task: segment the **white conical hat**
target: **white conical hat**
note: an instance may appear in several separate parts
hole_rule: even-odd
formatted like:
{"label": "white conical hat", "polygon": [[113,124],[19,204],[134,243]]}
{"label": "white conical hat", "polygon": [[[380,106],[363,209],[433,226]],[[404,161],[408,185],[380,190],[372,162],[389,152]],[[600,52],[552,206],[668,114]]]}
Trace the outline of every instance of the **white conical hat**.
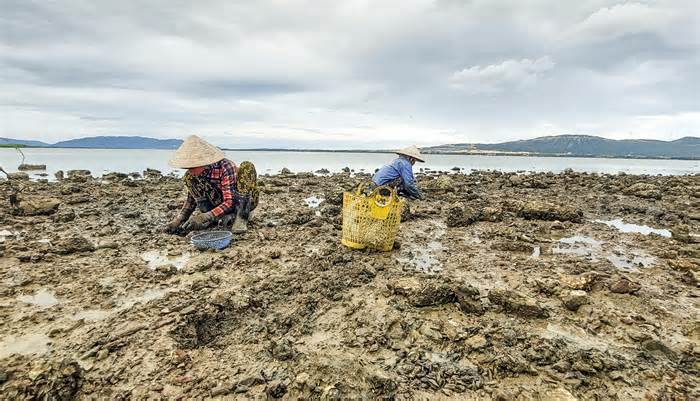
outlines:
{"label": "white conical hat", "polygon": [[225,158],[224,152],[195,135],[192,135],[185,139],[181,146],[177,149],[173,157],[169,162],[170,166],[178,168],[190,168],[204,166],[217,162]]}
{"label": "white conical hat", "polygon": [[420,162],[425,162],[418,148],[414,145],[395,151],[396,154],[408,156],[415,159]]}

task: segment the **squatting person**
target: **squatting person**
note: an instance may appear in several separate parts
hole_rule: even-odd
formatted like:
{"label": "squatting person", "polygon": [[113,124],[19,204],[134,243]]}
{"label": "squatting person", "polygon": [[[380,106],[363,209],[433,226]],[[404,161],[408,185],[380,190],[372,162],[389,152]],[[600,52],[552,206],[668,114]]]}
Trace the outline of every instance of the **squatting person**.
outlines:
{"label": "squatting person", "polygon": [[[188,169],[183,178],[187,192],[187,198],[179,214],[167,224],[166,231],[170,233],[179,233],[195,230],[201,230],[215,225],[230,226],[233,220],[232,230],[237,232],[246,231],[250,212],[257,206],[259,195],[257,187],[257,177],[254,165],[249,162],[242,162],[239,168],[234,162],[227,159],[222,151],[197,136],[193,135],[186,139],[175,153],[169,164],[173,167]],[[199,213],[192,214],[197,209]]]}
{"label": "squatting person", "polygon": [[393,162],[380,168],[375,174],[372,179],[373,185],[378,186],[387,185],[396,189],[399,195],[412,199],[422,199],[423,196],[416,183],[413,172],[413,165],[417,162],[424,162],[419,150],[416,146],[411,146],[394,152],[399,155]]}

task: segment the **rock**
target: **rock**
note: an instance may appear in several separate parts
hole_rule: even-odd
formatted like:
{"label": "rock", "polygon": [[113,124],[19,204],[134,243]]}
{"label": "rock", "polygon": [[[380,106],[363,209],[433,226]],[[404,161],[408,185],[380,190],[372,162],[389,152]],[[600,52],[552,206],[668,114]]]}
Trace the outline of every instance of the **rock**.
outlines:
{"label": "rock", "polygon": [[637,283],[631,281],[625,278],[621,278],[611,284],[609,288],[611,292],[615,293],[624,294],[632,294],[637,292],[641,289],[641,285]]}
{"label": "rock", "polygon": [[266,394],[271,398],[281,398],[286,394],[287,390],[287,384],[279,380],[272,380],[267,386],[266,390]]}
{"label": "rock", "polygon": [[352,170],[348,167],[344,167],[343,169],[342,167],[342,171],[345,173],[350,173],[351,171]]}
{"label": "rock", "polygon": [[61,203],[60,199],[45,197],[28,197],[26,198],[21,198],[18,208],[19,214],[26,216],[49,215],[55,213],[58,209]]}
{"label": "rock", "polygon": [[518,216],[530,220],[561,221],[569,221],[579,223],[583,221],[583,212],[579,209],[567,206],[561,206],[537,200],[538,201],[531,201],[521,205],[517,211]]}
{"label": "rock", "polygon": [[18,166],[18,170],[21,171],[31,171],[46,170],[46,165],[42,164],[29,164],[23,163]]}
{"label": "rock", "polygon": [[548,390],[544,392],[545,396],[543,399],[546,399],[550,401],[578,401],[578,398],[572,395],[569,391],[562,387],[557,388],[552,390]]}
{"label": "rock", "polygon": [[466,314],[484,315],[484,308],[479,298],[480,293],[478,289],[469,285],[465,285],[454,290],[455,295],[461,311]]}
{"label": "rock", "polygon": [[61,169],[54,174],[55,178],[59,181],[62,181],[64,178],[64,173]]}
{"label": "rock", "polygon": [[29,180],[29,176],[27,173],[23,172],[13,172],[15,173],[11,173],[7,174],[8,179],[13,180],[19,180],[17,181],[25,180]]}
{"label": "rock", "polygon": [[481,210],[481,212],[479,217],[479,221],[494,222],[498,222],[502,220],[503,216],[503,212],[500,208],[494,207],[486,207]]}
{"label": "rock", "polygon": [[622,192],[626,195],[630,195],[642,198],[651,199],[661,199],[661,192],[656,185],[645,183],[637,183],[625,188]]}
{"label": "rock", "polygon": [[104,174],[102,177],[103,180],[116,181],[120,181],[128,178],[129,177],[127,174],[118,172],[109,172],[111,173]]}
{"label": "rock", "polygon": [[146,179],[157,179],[162,177],[162,175],[161,171],[155,169],[147,168],[143,173],[143,177]]}
{"label": "rock", "polygon": [[285,175],[291,175],[292,173],[289,169],[285,167],[286,168],[282,168],[282,171],[281,169],[280,174]]}
{"label": "rock", "polygon": [[562,298],[562,301],[565,307],[570,310],[576,312],[581,306],[589,303],[589,298],[586,292],[581,290],[573,290],[564,294]]}
{"label": "rock", "polygon": [[56,222],[68,222],[73,221],[76,217],[75,212],[72,210],[65,210],[58,213],[53,216],[53,221]]}
{"label": "rock", "polygon": [[595,279],[596,275],[593,273],[585,273],[580,275],[568,275],[562,276],[560,280],[563,285],[568,288],[574,290],[589,290]]}
{"label": "rock", "polygon": [[65,202],[70,205],[85,203],[90,202],[92,199],[90,195],[85,193],[81,194],[76,194],[65,199]]}
{"label": "rock", "polygon": [[488,299],[494,304],[501,306],[505,312],[510,313],[527,318],[545,318],[549,317],[549,313],[533,299],[511,290],[499,289],[492,289],[488,295]]}
{"label": "rock", "polygon": [[103,349],[99,350],[95,358],[97,359],[95,360],[102,360],[106,359],[109,355],[109,350],[107,349]]}
{"label": "rock", "polygon": [[672,359],[675,359],[675,352],[668,347],[660,341],[655,339],[650,339],[642,342],[642,348],[650,352],[657,352],[662,354]]}
{"label": "rock", "polygon": [[164,265],[156,266],[155,271],[162,274],[166,276],[170,276],[176,274],[177,274],[177,267],[171,264],[166,264]]}
{"label": "rock", "polygon": [[670,266],[674,269],[684,271],[695,271],[700,270],[700,260],[694,259],[677,259],[673,260],[669,260],[668,262]]}
{"label": "rock", "polygon": [[442,191],[454,191],[455,185],[454,180],[450,176],[446,175],[442,175],[434,180],[429,182],[429,186],[427,186],[427,189]]}
{"label": "rock", "polygon": [[487,346],[488,342],[486,338],[482,335],[478,334],[471,337],[464,341],[464,345],[469,348],[467,349],[474,350],[478,350],[483,348]]}
{"label": "rock", "polygon": [[290,340],[286,339],[280,340],[282,341],[272,343],[271,352],[273,358],[281,361],[288,360],[292,359],[297,354]]}
{"label": "rock", "polygon": [[324,168],[318,170],[316,170],[315,173],[320,174],[330,174],[330,171],[328,169]]}
{"label": "rock", "polygon": [[409,295],[409,302],[414,306],[418,307],[435,306],[456,302],[456,297],[451,287],[443,284],[429,282],[424,284],[420,290]]}
{"label": "rock", "polygon": [[428,281],[423,281],[412,277],[410,278],[404,278],[396,280],[387,284],[388,289],[392,291],[393,294],[405,296],[410,304],[416,307],[434,306],[456,302],[457,298],[456,294],[450,286],[446,284],[432,280]]}
{"label": "rock", "polygon": [[102,240],[98,242],[96,249],[116,249],[118,248],[118,244],[116,241],[110,240]]}
{"label": "rock", "polygon": [[91,172],[88,170],[68,170],[66,174],[68,179],[74,179],[80,177],[87,178],[91,177]]}
{"label": "rock", "polygon": [[58,254],[69,254],[81,252],[91,252],[95,250],[95,248],[92,243],[82,236],[75,235],[62,238],[56,243],[54,247],[54,252]]}
{"label": "rock", "polygon": [[68,359],[64,359],[56,362],[49,362],[45,360],[38,360],[31,362],[33,365],[13,374],[12,380],[3,387],[2,399],[11,399],[54,400],[71,400],[76,398],[81,386],[82,370],[77,362]]}
{"label": "rock", "polygon": [[458,227],[467,226],[472,224],[478,221],[481,216],[481,212],[475,209],[470,207],[466,207],[460,203],[456,203],[451,207],[447,211],[445,217],[446,223],[448,227]]}
{"label": "rock", "polygon": [[522,252],[531,254],[534,250],[534,246],[525,242],[508,240],[499,240],[501,241],[496,241],[491,245],[491,249],[500,251],[509,252]]}
{"label": "rock", "polygon": [[225,384],[213,388],[210,393],[211,396],[214,397],[225,395],[230,393],[234,390],[235,386],[230,384]]}

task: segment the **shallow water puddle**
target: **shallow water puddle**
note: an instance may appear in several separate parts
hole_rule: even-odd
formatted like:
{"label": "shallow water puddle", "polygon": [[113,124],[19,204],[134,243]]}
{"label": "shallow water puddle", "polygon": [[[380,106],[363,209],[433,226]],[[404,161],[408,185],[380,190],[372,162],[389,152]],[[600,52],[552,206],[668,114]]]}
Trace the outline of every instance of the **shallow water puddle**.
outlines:
{"label": "shallow water puddle", "polygon": [[157,288],[150,288],[145,290],[142,294],[129,296],[119,299],[118,305],[116,308],[107,310],[97,309],[89,309],[77,312],[71,318],[74,320],[80,320],[82,319],[87,322],[95,322],[107,319],[110,316],[121,311],[127,310],[138,304],[145,304],[151,301],[163,298],[167,294],[176,290],[169,288],[165,289]]}
{"label": "shallow water puddle", "polygon": [[304,201],[309,208],[318,208],[320,204],[320,203],[324,201],[324,199],[316,196],[310,196],[312,197],[305,198]]}
{"label": "shallow water puddle", "polygon": [[653,266],[656,262],[656,258],[638,251],[631,251],[630,254],[625,254],[624,251],[618,248],[616,252],[607,256],[606,259],[616,267],[621,269],[632,270],[639,267],[645,268]]}
{"label": "shallow water puddle", "polygon": [[19,301],[33,305],[38,306],[43,309],[49,308],[57,304],[58,301],[53,292],[50,292],[46,289],[40,289],[33,295],[24,295],[17,297]]}
{"label": "shallow water puddle", "polygon": [[444,247],[440,241],[440,238],[446,233],[444,226],[437,226],[435,231],[430,235],[433,239],[423,246],[412,244],[405,256],[397,258],[399,262],[407,264],[416,270],[426,273],[437,273],[443,270],[442,264],[435,255],[436,252],[442,251]]}
{"label": "shallow water puddle", "polygon": [[[603,242],[599,241],[587,236],[579,235],[559,239],[559,244],[552,247],[552,252],[556,254],[568,254],[580,256],[589,256],[593,258],[593,260],[597,260],[595,253],[599,251]],[[561,246],[561,244],[565,244],[567,246]]]}
{"label": "shallow water puddle", "polygon": [[1,231],[0,229],[0,243],[3,242],[5,242],[8,237],[15,237],[19,235],[19,233],[18,232],[14,232],[6,229],[2,229]]}
{"label": "shallow water puddle", "polygon": [[148,263],[148,267],[153,270],[161,266],[172,265],[176,267],[179,270],[184,267],[191,257],[190,252],[185,252],[180,255],[172,256],[163,251],[151,250],[152,251],[147,251],[141,254],[141,258]]}
{"label": "shallow water puddle", "polygon": [[670,230],[664,229],[658,229],[654,228],[644,225],[639,225],[630,223],[626,223],[621,219],[616,219],[612,220],[593,220],[594,223],[604,224],[608,226],[613,227],[624,233],[639,233],[645,235],[656,234],[667,238],[671,238],[672,234]]}
{"label": "shallow water puddle", "polygon": [[166,289],[156,288],[151,288],[146,290],[143,294],[135,296],[128,297],[123,300],[118,310],[128,309],[132,307],[137,304],[144,304],[157,299],[163,298],[166,294],[176,290],[171,288]]}
{"label": "shallow water puddle", "polygon": [[633,270],[639,267],[645,268],[653,266],[657,259],[637,249],[625,249],[621,247],[616,247],[612,252],[603,249],[604,242],[595,239],[591,237],[580,235],[574,236],[560,239],[556,245],[552,247],[552,253],[585,257],[594,262],[603,259],[608,261],[617,268],[627,270]]}
{"label": "shallow water puddle", "polygon": [[40,355],[46,353],[48,350],[48,345],[50,340],[48,336],[42,333],[32,333],[17,337],[10,335],[6,336],[0,343],[0,360],[14,354],[26,355],[35,354]]}

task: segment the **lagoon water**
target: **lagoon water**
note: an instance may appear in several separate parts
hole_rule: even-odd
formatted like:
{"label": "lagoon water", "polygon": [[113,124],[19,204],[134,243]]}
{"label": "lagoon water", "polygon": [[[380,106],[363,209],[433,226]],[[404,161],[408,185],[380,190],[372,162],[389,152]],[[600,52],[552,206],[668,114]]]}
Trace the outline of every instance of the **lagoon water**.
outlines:
{"label": "lagoon water", "polygon": [[[673,175],[700,174],[700,160],[666,160],[547,157],[458,155],[426,155],[426,163],[416,165],[416,172],[421,168],[446,171],[458,166],[465,171],[480,170],[551,172],[560,172],[568,168],[581,172],[600,173],[656,174]],[[37,164],[46,164],[50,179],[57,170],[88,169],[96,176],[109,172],[140,172],[148,168],[160,170],[165,174],[172,172],[178,174],[182,171],[170,168],[167,163],[173,152],[169,150],[92,149],[71,149],[25,148],[26,163]],[[345,167],[358,171],[372,172],[378,167],[393,160],[393,154],[370,153],[298,152],[253,151],[226,151],[227,157],[238,163],[245,160],[252,161],[256,166],[259,174],[275,174],[285,167],[294,172],[315,171],[323,168],[336,173]],[[21,159],[16,149],[0,148],[0,166],[9,172],[15,171]]]}

